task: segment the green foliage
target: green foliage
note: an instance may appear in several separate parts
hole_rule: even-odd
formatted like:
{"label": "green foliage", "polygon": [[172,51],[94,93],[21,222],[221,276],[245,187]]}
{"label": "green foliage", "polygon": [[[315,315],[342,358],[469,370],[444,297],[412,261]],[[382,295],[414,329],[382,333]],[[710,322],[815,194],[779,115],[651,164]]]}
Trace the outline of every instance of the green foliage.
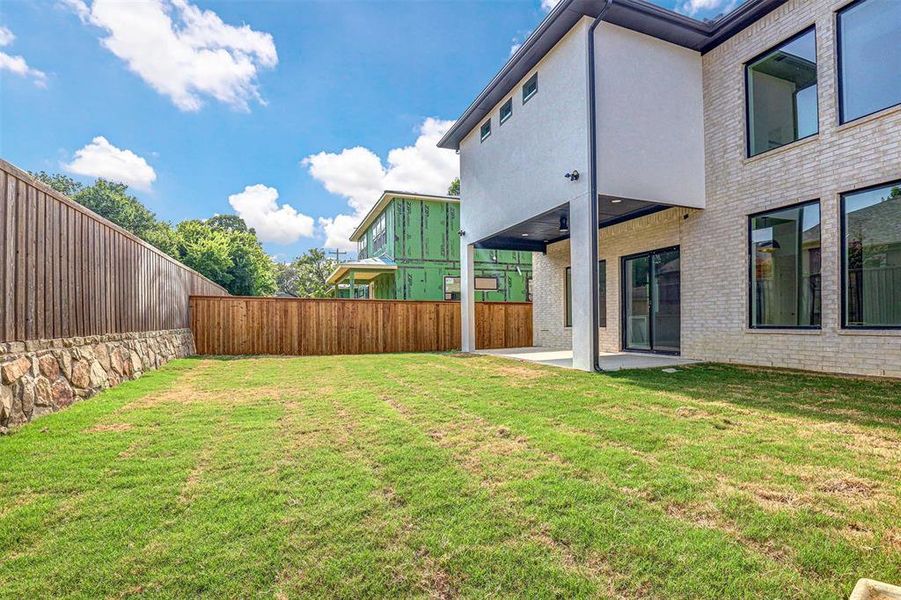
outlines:
{"label": "green foliage", "polygon": [[99,178],[94,185],[83,188],[75,195],[74,199],[81,204],[111,221],[144,239],[148,231],[155,228],[157,222],[156,215],[133,196],[127,193],[128,185],[112,182]]}
{"label": "green foliage", "polygon": [[253,229],[249,229],[243,219],[236,215],[225,214],[227,215],[217,215],[207,220],[206,224],[214,229],[229,233],[253,231]]}
{"label": "green foliage", "polygon": [[328,277],[338,264],[336,260],[329,258],[321,249],[313,248],[296,258],[290,263],[276,265],[276,278],[278,290],[289,293],[302,298],[320,298],[331,297],[334,291],[333,287],[326,283]]}
{"label": "green foliage", "polygon": [[[178,246],[178,256],[182,262],[223,286],[233,295],[270,295],[276,291],[274,267],[270,258],[265,252],[253,232],[244,226],[243,231],[239,227],[217,228],[210,226],[209,221],[189,220],[179,224],[176,231]],[[235,217],[243,226],[243,220]]]}
{"label": "green foliage", "polygon": [[446,193],[451,196],[460,196],[460,190],[461,182],[459,177],[456,177],[450,184]]}
{"label": "green foliage", "polygon": [[61,193],[71,198],[82,189],[83,185],[65,174],[49,174],[43,170],[39,172],[28,172],[33,178],[47,185],[56,191]]}
{"label": "green foliage", "polygon": [[277,290],[273,263],[260,244],[254,231],[238,215],[217,215],[205,221],[199,220],[184,221],[174,228],[167,222],[161,221],[135,197],[128,193],[128,185],[99,179],[91,186],[85,186],[63,174],[50,174],[42,171],[30,174],[35,178],[130,232],[224,287],[233,295],[270,295]]}

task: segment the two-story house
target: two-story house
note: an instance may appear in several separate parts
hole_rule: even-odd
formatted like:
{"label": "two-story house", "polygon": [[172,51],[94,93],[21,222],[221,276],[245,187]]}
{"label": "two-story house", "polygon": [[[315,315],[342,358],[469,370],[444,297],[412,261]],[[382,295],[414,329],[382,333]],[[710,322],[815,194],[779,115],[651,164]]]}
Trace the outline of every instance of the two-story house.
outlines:
{"label": "two-story house", "polygon": [[[355,291],[356,298],[417,300],[460,300],[460,249],[458,233],[460,226],[460,202],[458,197],[441,196],[385,191],[349,238],[358,244],[358,255],[356,260],[339,264],[327,281],[335,286],[346,285]],[[528,302],[532,268],[530,251],[486,249],[477,252],[474,258],[474,299],[481,301]]]}
{"label": "two-story house", "polygon": [[640,0],[562,0],[455,123],[438,145],[460,151],[462,188],[461,233],[464,350],[474,350],[472,294],[475,252],[483,248],[532,250],[535,345],[572,348],[574,368],[597,369],[599,352],[631,351],[681,354],[687,358],[849,373],[901,376],[901,37],[901,0],[749,0],[717,20],[700,22]]}

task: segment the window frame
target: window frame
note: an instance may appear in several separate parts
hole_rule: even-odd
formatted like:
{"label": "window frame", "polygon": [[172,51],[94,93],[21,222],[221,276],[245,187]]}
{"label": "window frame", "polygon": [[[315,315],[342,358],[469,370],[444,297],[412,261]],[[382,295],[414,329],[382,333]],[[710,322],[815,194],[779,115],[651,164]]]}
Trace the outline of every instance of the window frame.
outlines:
{"label": "window frame", "polygon": [[[842,35],[841,14],[868,0],[852,0],[834,11],[835,53],[836,58],[835,67],[836,76],[837,112],[838,126],[840,126],[857,121],[882,112],[901,106],[901,99],[897,103],[880,108],[869,113],[858,116],[851,119],[845,120],[845,110],[843,94],[844,84],[844,78],[842,56]],[[844,193],[854,193],[853,192],[842,192]]]}
{"label": "window frame", "polygon": [[750,66],[778,48],[786,45],[802,37],[812,31],[814,38],[814,56],[818,58],[818,51],[816,31],[816,24],[812,23],[795,34],[773,45],[744,62],[742,66],[744,74],[744,91],[745,101],[744,105],[745,121],[745,158],[748,159],[757,157],[819,135],[819,122],[820,112],[819,108],[820,84],[819,76],[820,76],[819,62],[817,60],[817,93],[816,97],[817,111],[817,128],[815,132],[782,145],[752,154],[751,149],[750,70]]}
{"label": "window frame", "polygon": [[381,251],[387,248],[387,214],[383,211],[373,224],[371,232],[372,236],[372,255],[375,256]]}
{"label": "window frame", "polygon": [[[455,276],[451,275],[445,275],[444,278],[444,287],[443,285],[444,299],[446,301],[460,301],[462,298],[462,284],[460,275]],[[448,287],[449,279],[452,283],[455,279],[457,283],[461,290],[455,292],[453,291],[448,292]],[[459,297],[455,299],[453,298],[448,298],[449,294],[451,296],[456,293]]]}
{"label": "window frame", "polygon": [[[513,116],[512,97],[509,97],[501,106],[499,110],[499,125],[503,125],[507,121]],[[509,108],[509,113],[504,117],[504,110],[505,106]]]}
{"label": "window frame", "polygon": [[754,271],[753,238],[753,219],[767,214],[797,208],[808,205],[819,204],[820,220],[820,247],[822,252],[823,244],[823,206],[820,198],[815,198],[752,213],[747,215],[747,243],[746,247],[747,273],[747,328],[755,331],[766,330],[778,331],[783,330],[800,330],[817,331],[823,329],[822,297],[822,282],[823,270],[822,261],[820,267],[821,287],[820,294],[821,310],[820,325],[755,325],[753,317]]}
{"label": "window frame", "polygon": [[839,221],[840,249],[840,264],[839,283],[841,288],[840,299],[840,328],[844,330],[857,331],[896,331],[901,330],[901,324],[897,325],[848,325],[847,320],[847,247],[846,224],[846,196],[885,187],[901,186],[901,179],[880,183],[860,188],[844,191],[839,194]]}
{"label": "window frame", "polygon": [[[522,105],[526,104],[531,98],[537,95],[538,89],[538,72],[535,72],[522,86]],[[526,87],[534,81],[535,87],[527,96],[526,91]]]}
{"label": "window frame", "polygon": [[[474,291],[481,292],[493,292],[500,291],[499,282],[499,277],[495,275],[488,275],[486,276],[475,276],[473,279],[473,283]],[[479,287],[479,280],[494,280],[494,287],[490,288]]]}
{"label": "window frame", "polygon": [[[564,317],[564,328],[572,328],[571,287],[571,265],[564,268],[564,303],[563,307]],[[604,292],[603,296],[604,304],[604,311],[602,312],[598,309],[599,318],[598,329],[607,329],[607,300],[607,286],[606,273],[607,259],[598,259],[598,279],[600,283],[600,273],[604,272]],[[600,288],[599,291],[599,299],[600,297]]]}
{"label": "window frame", "polygon": [[[484,142],[487,139],[491,136],[492,131],[491,124],[491,120],[489,116],[489,119],[482,123],[480,127],[480,143]],[[487,125],[487,131],[485,130]]]}

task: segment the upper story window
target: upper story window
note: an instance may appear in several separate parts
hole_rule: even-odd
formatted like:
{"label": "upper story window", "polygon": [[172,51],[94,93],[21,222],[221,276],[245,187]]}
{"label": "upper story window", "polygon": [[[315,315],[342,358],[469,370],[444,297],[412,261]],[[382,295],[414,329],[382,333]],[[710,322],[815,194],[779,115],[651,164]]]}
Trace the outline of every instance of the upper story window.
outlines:
{"label": "upper story window", "polygon": [[820,207],[818,200],[799,205],[750,216],[750,326],[754,328],[819,328],[821,324],[821,252]]}
{"label": "upper story window", "polygon": [[748,63],[746,67],[748,156],[753,156],[815,134],[818,130],[817,79],[815,28],[810,28]]}
{"label": "upper story window", "polygon": [[367,258],[366,236],[364,235],[358,242],[358,246],[357,259],[363,259]]}
{"label": "upper story window", "polygon": [[480,130],[480,141],[483,141],[488,138],[491,134],[491,123],[490,119],[483,123]]}
{"label": "upper story window", "polygon": [[386,213],[382,213],[376,220],[372,228],[372,250],[374,254],[379,252],[386,246],[387,238],[387,234],[386,225],[387,217]]}
{"label": "upper story window", "polygon": [[841,208],[843,287],[843,326],[849,328],[901,328],[901,181],[894,183],[849,193],[842,195]]}
{"label": "upper story window", "polygon": [[510,98],[501,106],[500,111],[500,123],[502,124],[512,116],[513,109],[512,108],[512,98]]}
{"label": "upper story window", "polygon": [[901,103],[901,3],[897,0],[858,0],[840,11],[837,16],[838,32],[838,46],[840,122],[844,123]]}
{"label": "upper story window", "polygon": [[532,97],[537,93],[538,89],[538,75],[536,72],[522,87],[522,103],[524,104]]}

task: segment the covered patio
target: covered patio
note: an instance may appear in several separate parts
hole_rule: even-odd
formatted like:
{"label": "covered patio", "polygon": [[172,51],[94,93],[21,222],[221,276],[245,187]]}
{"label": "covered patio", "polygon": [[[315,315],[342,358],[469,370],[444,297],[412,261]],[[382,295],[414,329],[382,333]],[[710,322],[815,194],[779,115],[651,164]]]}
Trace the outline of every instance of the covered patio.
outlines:
{"label": "covered patio", "polygon": [[[630,352],[599,352],[599,365],[602,371],[616,371],[627,369],[673,368],[689,364],[696,364],[698,361],[670,355]],[[517,348],[476,350],[476,354],[483,354],[571,369],[573,368],[573,353],[571,349],[561,348],[524,347]]]}
{"label": "covered patio", "polygon": [[[351,262],[340,263],[328,277],[327,283],[335,287],[335,297],[339,295],[339,285],[349,285],[351,299],[355,297],[354,292],[359,285],[368,285],[376,278],[385,275],[393,275],[398,269],[397,265],[391,259],[380,257],[374,257]],[[367,298],[372,298],[372,289],[369,285]]]}

